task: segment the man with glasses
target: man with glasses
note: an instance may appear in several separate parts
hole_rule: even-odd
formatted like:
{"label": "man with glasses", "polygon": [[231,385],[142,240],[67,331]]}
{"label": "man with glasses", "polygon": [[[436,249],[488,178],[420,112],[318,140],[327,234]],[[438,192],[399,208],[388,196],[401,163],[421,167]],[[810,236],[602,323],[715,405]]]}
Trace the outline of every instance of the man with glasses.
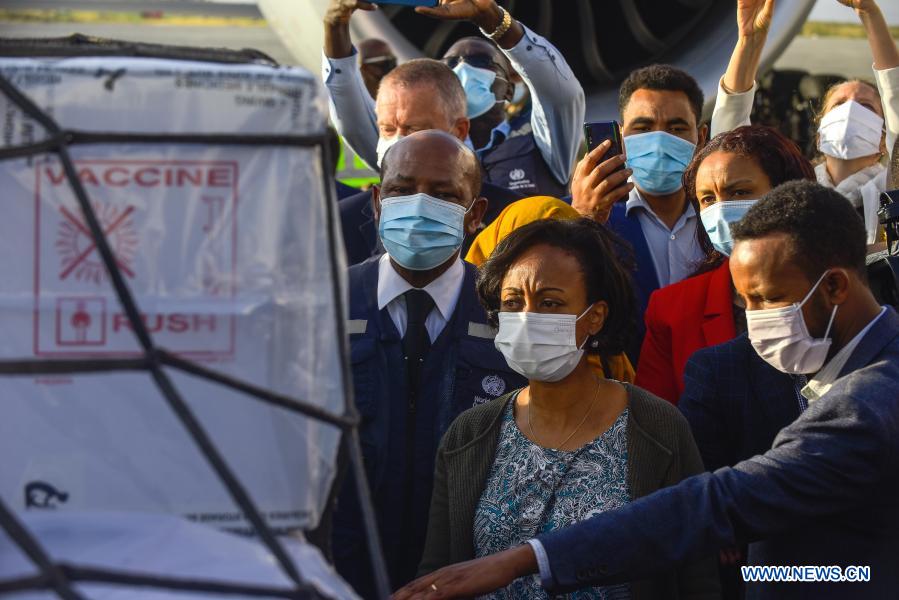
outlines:
{"label": "man with glasses", "polygon": [[[545,39],[526,28],[492,0],[442,0],[437,8],[417,7],[418,13],[444,20],[467,20],[478,26],[485,37],[464,38],[455,43],[446,53],[443,60],[459,78],[466,93],[466,117],[470,122],[469,144],[475,150],[483,168],[485,182],[526,195],[542,194],[564,196],[577,155],[585,109],[584,93],[578,81],[560,53]],[[377,164],[379,146],[383,151],[405,134],[385,131],[380,126],[374,103],[364,90],[364,84],[355,67],[355,52],[349,36],[349,19],[356,9],[375,10],[374,5],[360,0],[333,0],[325,16],[323,77],[331,99],[331,116],[339,132],[367,163]],[[509,81],[516,70],[530,91],[533,106],[530,130],[523,128],[513,132],[506,118],[505,105],[513,99],[514,85]]]}
{"label": "man with glasses", "polygon": [[358,47],[359,69],[367,90],[372,98],[376,98],[380,81],[392,70],[397,66],[397,59],[389,45],[381,39],[371,38],[359,42]]}

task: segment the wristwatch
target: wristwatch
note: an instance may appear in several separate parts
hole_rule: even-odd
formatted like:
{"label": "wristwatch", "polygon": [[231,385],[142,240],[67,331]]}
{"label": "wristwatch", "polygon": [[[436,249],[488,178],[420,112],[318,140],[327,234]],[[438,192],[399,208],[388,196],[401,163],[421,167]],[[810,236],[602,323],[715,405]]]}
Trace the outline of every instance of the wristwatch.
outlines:
{"label": "wristwatch", "polygon": [[500,23],[496,29],[491,33],[489,33],[482,28],[479,28],[482,34],[494,41],[498,41],[510,28],[512,24],[512,18],[509,12],[501,6],[498,6],[502,14],[502,18]]}

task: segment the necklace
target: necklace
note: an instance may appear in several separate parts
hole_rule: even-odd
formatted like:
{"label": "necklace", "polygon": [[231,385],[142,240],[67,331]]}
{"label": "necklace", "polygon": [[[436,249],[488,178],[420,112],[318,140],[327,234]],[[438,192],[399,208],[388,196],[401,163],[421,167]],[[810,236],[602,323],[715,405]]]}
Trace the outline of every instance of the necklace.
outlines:
{"label": "necklace", "polygon": [[[598,395],[600,384],[599,380],[597,380],[594,396],[588,409],[579,423],[575,428],[568,436],[555,450],[560,450],[567,444],[586,421],[596,404],[596,399]],[[530,432],[535,441],[539,446],[544,446],[539,440],[531,423],[531,408],[529,403],[526,421]]]}

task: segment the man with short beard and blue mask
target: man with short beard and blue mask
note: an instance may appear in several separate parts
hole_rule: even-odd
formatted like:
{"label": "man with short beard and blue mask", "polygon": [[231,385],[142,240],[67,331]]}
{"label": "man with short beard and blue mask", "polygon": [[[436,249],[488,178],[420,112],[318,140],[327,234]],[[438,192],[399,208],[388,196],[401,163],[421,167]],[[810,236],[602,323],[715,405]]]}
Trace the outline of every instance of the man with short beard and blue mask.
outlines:
{"label": "man with short beard and blue mask", "polygon": [[[476,295],[475,267],[461,260],[459,250],[465,237],[475,234],[486,209],[486,200],[480,196],[480,170],[474,153],[449,133],[431,130],[409,134],[390,148],[381,163],[381,185],[372,190],[378,234],[387,253],[349,268],[350,306],[348,326],[356,406],[361,417],[360,436],[367,475],[391,584],[395,588],[411,580],[416,571],[424,546],[438,443],[448,426],[461,412],[524,385],[525,380],[509,368],[494,344],[495,334]],[[360,513],[352,480],[345,483],[333,519],[332,545],[335,563],[341,575],[365,598],[375,597]]]}
{"label": "man with short beard and blue mask", "polygon": [[[493,0],[441,0],[437,7],[416,7],[417,13],[444,20],[466,20],[479,27],[484,37],[470,37],[459,40],[448,49],[442,60],[459,78],[467,97],[467,119],[471,121],[467,142],[476,152],[484,171],[484,181],[527,196],[538,195],[565,196],[582,137],[585,102],[583,89],[560,53],[549,41],[526,28]],[[374,4],[360,0],[332,0],[324,19],[325,29],[322,73],[331,101],[331,116],[336,128],[358,155],[373,167],[380,153],[403,134],[383,127],[355,65],[355,52],[349,34],[350,17],[356,9],[375,10]],[[506,118],[505,107],[514,97],[513,72],[517,72],[530,92],[532,107],[530,126],[513,130]]]}
{"label": "man with short beard and blue mask", "polygon": [[[632,72],[620,87],[618,103],[627,168],[620,169],[625,163],[625,155],[606,157],[608,143],[598,146],[580,162],[572,188],[572,206],[582,214],[604,222],[634,247],[636,264],[635,279],[641,316],[645,311],[650,294],[656,289],[678,282],[692,274],[704,257],[696,236],[698,216],[686,196],[682,183],[682,177],[697,148],[707,142],[708,128],[702,122],[703,93],[694,79],[684,71],[668,65],[652,65]],[[642,320],[641,329],[629,354],[635,365],[643,335]]]}

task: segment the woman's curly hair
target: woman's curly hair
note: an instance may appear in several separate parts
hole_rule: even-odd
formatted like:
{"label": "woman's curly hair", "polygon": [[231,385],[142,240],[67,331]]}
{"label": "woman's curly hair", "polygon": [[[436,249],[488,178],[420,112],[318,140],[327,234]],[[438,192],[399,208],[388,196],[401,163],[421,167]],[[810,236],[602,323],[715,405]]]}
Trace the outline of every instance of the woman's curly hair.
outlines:
{"label": "woman's curly hair", "polygon": [[558,248],[572,255],[580,264],[584,277],[588,305],[600,301],[607,302],[608,314],[602,329],[587,341],[585,350],[607,357],[619,354],[628,348],[636,328],[637,304],[631,274],[632,252],[627,243],[603,226],[592,220],[583,218],[570,220],[539,220],[525,225],[511,233],[502,240],[479,270],[476,286],[480,301],[487,311],[489,323],[496,327],[501,303],[502,283],[507,272],[526,251],[535,246],[544,244]]}

